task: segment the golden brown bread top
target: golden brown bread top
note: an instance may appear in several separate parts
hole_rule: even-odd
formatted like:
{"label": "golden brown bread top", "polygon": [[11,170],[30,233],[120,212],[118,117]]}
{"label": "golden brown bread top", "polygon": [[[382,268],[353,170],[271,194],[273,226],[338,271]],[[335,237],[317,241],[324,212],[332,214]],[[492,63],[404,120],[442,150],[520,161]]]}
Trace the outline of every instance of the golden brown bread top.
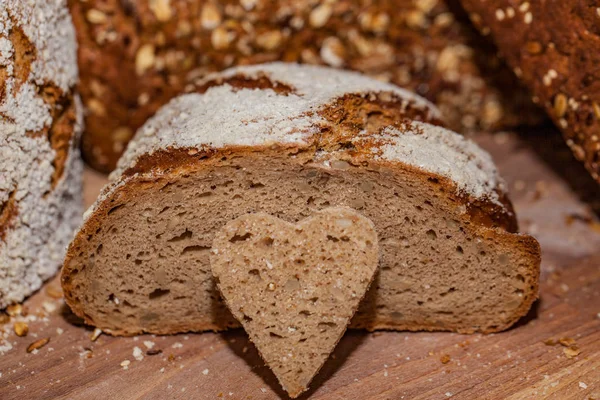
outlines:
{"label": "golden brown bread top", "polygon": [[225,153],[256,151],[275,146],[301,153],[309,160],[329,167],[331,162],[359,164],[387,164],[416,171],[450,188],[450,192],[465,203],[476,220],[487,226],[498,226],[516,232],[516,219],[504,192],[504,185],[489,155],[464,137],[431,123],[437,123],[437,111],[429,103],[408,92],[354,73],[318,67],[275,63],[259,66],[235,68],[209,78],[199,85],[204,94],[189,94],[174,100],[164,108],[139,131],[111,177],[116,186],[135,174],[148,175],[167,173]]}

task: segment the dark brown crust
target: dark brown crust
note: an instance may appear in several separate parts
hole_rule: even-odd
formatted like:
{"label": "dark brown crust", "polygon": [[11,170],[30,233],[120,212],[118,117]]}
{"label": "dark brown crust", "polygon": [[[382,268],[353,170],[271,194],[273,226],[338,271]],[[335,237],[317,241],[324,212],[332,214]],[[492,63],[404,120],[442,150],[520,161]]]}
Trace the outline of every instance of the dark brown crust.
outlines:
{"label": "dark brown crust", "polygon": [[7,201],[0,205],[0,241],[4,241],[6,233],[11,227],[14,220],[18,214],[18,209],[15,198],[17,191],[16,187],[10,194]]}
{"label": "dark brown crust", "polygon": [[[530,0],[527,7],[510,0],[462,0],[463,5],[471,12],[471,17],[482,32],[491,34],[508,63],[519,72],[520,77],[562,132],[568,144],[577,158],[582,161],[595,179],[600,183],[600,10],[598,2],[586,0],[566,0],[556,1]],[[516,15],[510,19],[505,11],[512,5]]]}
{"label": "dark brown crust", "polygon": [[21,27],[12,20],[13,26],[9,34],[9,39],[13,45],[14,49],[15,67],[16,65],[15,72],[16,83],[12,95],[16,94],[19,90],[22,84],[26,82],[30,74],[32,64],[36,57],[36,50],[34,45],[30,41],[23,31]]}
{"label": "dark brown crust", "polygon": [[55,156],[52,163],[54,169],[51,188],[54,189],[60,180],[64,173],[65,165],[69,155],[70,150],[73,145],[72,140],[74,130],[77,120],[74,100],[72,92],[64,94],[57,86],[47,84],[39,89],[47,105],[50,105],[52,112],[52,122],[51,126],[45,129],[51,147],[55,152]]}
{"label": "dark brown crust", "polygon": [[[435,3],[415,1],[381,0],[370,2],[343,0],[334,3],[331,15],[323,27],[311,27],[310,16],[317,4],[300,3],[292,7],[288,0],[258,1],[252,9],[244,11],[238,0],[214,1],[222,19],[212,27],[202,26],[202,8],[210,2],[202,0],[170,2],[172,15],[160,20],[146,0],[69,1],[79,41],[80,92],[88,111],[82,147],[85,157],[95,168],[105,171],[112,170],[124,146],[138,128],[165,103],[176,95],[190,90],[190,83],[210,72],[236,65],[245,65],[279,60],[291,62],[323,63],[320,51],[327,39],[341,42],[342,67],[360,71],[397,84],[414,91],[439,105],[449,126],[458,131],[506,127],[541,120],[524,91],[517,89],[516,79],[497,59],[494,48],[475,33],[456,0],[441,0]],[[154,63],[139,76],[136,72],[136,56],[144,44],[154,46]],[[232,42],[222,48],[214,45],[213,34],[216,28],[223,34],[217,37],[233,37]],[[90,22],[89,12],[105,16]],[[300,27],[294,27],[299,18],[304,24]]]}
{"label": "dark brown crust", "polygon": [[[30,74],[32,64],[36,57],[36,49],[22,29],[15,21],[11,19],[13,26],[8,35],[8,39],[12,44],[14,48],[13,56],[14,58],[14,70],[12,73],[15,78],[15,83],[12,93],[6,93],[6,80],[8,76],[7,66],[0,66],[0,103],[4,100],[5,96],[14,96],[18,92],[20,88],[27,80]],[[3,118],[7,118],[1,112],[0,114]]]}
{"label": "dark brown crust", "polygon": [[[298,148],[293,146],[249,147],[233,147],[203,152],[178,150],[174,151],[158,151],[146,157],[136,170],[129,171],[122,179],[126,180],[126,184],[115,189],[108,198],[101,202],[86,222],[69,247],[61,275],[61,281],[66,301],[74,313],[93,326],[94,321],[84,313],[81,303],[76,302],[72,280],[79,267],[71,263],[86,247],[86,243],[102,225],[104,216],[113,208],[125,202],[134,201],[144,188],[161,186],[183,175],[199,173],[208,166],[233,157],[243,157],[255,153],[260,153],[267,158],[269,152],[280,154],[293,154],[299,163],[311,163],[318,146]],[[478,234],[485,238],[504,243],[524,250],[530,256],[529,270],[532,280],[521,305],[507,323],[481,330],[482,333],[491,333],[507,329],[528,312],[538,295],[539,268],[541,260],[539,243],[528,235],[513,234],[503,229],[485,224],[480,225],[483,221],[468,213],[464,215],[464,222]],[[469,204],[464,202],[464,197],[455,194],[456,188],[451,181],[398,162],[386,162],[380,163],[356,158],[355,164],[374,169],[388,168],[394,170],[403,169],[411,172],[421,185],[430,187],[434,191],[441,191],[459,206]],[[419,325],[399,326],[390,321],[357,321],[350,327],[371,330],[387,329],[400,330],[455,330],[460,333],[473,333],[477,331],[471,328],[457,329]],[[229,328],[238,327],[237,322],[226,320],[223,325],[199,324],[192,326],[165,327],[161,330],[151,332],[158,334],[170,334],[188,331],[211,330],[215,331]],[[135,335],[143,332],[124,329],[106,332],[115,335]],[[145,171],[141,169],[142,165],[151,169]],[[515,218],[505,214],[502,218]]]}
{"label": "dark brown crust", "polygon": [[251,78],[241,74],[225,78],[219,77],[203,82],[197,86],[194,86],[192,92],[202,94],[206,92],[209,88],[226,84],[236,89],[250,88],[251,89],[270,89],[274,91],[278,94],[285,95],[295,93],[295,88],[281,82],[272,80],[268,77],[263,75]]}

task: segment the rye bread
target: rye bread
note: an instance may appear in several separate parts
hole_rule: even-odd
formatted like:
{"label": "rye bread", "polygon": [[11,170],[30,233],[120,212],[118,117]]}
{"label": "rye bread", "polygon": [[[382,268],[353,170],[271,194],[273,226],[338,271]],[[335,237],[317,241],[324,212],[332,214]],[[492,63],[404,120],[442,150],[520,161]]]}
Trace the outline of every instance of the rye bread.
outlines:
{"label": "rye bread", "polygon": [[327,359],[342,336],[372,281],[378,265],[378,248],[376,231],[372,222],[351,208],[326,208],[294,225],[265,213],[247,214],[227,223],[216,235],[212,246],[210,259],[213,276],[228,308],[244,328],[266,363],[275,374],[283,387],[293,399],[308,389],[308,385]]}
{"label": "rye bread", "polygon": [[53,276],[62,264],[66,248],[81,220],[82,210],[82,165],[78,149],[82,118],[82,108],[75,91],[77,71],[75,32],[65,1],[49,1],[28,2],[20,0],[3,0],[0,4],[0,309],[22,300],[39,288],[45,280]]}
{"label": "rye bread", "polygon": [[600,182],[600,3],[596,1],[568,0],[553,1],[537,0],[522,1],[502,0],[461,0],[474,22],[482,32],[492,37],[501,53],[520,79],[532,92],[534,101],[542,106],[560,130],[576,158],[584,163],[593,178]]}
{"label": "rye bread", "polygon": [[86,212],[85,221],[68,250],[61,278],[67,304],[87,322],[113,334],[126,335],[148,332],[165,334],[188,331],[217,330],[239,326],[221,301],[210,271],[209,252],[215,233],[229,221],[247,213],[264,212],[294,223],[330,206],[350,206],[375,223],[381,252],[379,273],[350,326],[369,329],[447,330],[461,332],[494,332],[508,328],[528,311],[537,294],[540,252],[536,239],[517,233],[517,223],[503,183],[489,155],[467,139],[435,124],[439,113],[430,103],[408,92],[358,74],[319,67],[277,64],[237,68],[209,77],[197,87],[200,92],[176,98],[140,129],[95,205]]}

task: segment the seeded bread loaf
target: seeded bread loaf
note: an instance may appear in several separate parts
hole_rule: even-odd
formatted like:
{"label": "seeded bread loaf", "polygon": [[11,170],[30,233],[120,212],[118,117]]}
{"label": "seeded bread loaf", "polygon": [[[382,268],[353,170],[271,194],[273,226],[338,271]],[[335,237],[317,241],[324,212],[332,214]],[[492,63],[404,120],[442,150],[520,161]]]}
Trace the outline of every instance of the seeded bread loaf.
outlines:
{"label": "seeded bread loaf", "polygon": [[81,124],[81,107],[74,92],[77,76],[75,33],[65,1],[39,2],[25,2],[21,0],[3,0],[0,4],[0,309],[23,299],[41,286],[42,282],[55,274],[62,263],[66,247],[80,221],[82,210],[81,176],[82,168],[78,147]]}
{"label": "seeded bread loaf", "polygon": [[436,125],[439,113],[428,101],[396,87],[357,74],[319,67],[279,63],[231,69],[208,77],[196,87],[199,92],[174,99],[139,130],[94,206],[86,214],[85,222],[69,248],[61,276],[67,304],[87,322],[113,334],[126,335],[148,332],[163,334],[187,331],[218,330],[238,325],[221,302],[210,271],[209,253],[215,233],[229,221],[247,213],[264,212],[294,223],[328,206],[347,206],[357,210],[376,224],[380,250],[379,273],[353,320],[352,327],[372,329],[448,330],[462,332],[492,332],[505,329],[526,313],[537,294],[540,255],[538,243],[531,236],[516,234],[517,224],[503,184],[489,155],[461,136]]}
{"label": "seeded bread loaf", "polygon": [[146,120],[173,97],[184,92],[190,81],[226,67],[276,61],[299,62],[353,69],[407,88],[421,94],[437,104],[449,126],[459,131],[498,128],[539,121],[539,116],[525,91],[519,89],[518,81],[495,55],[496,50],[474,30],[456,0],[340,0],[335,2],[267,0],[181,1],[159,0],[70,0],[79,40],[79,63],[82,73],[80,90],[88,112],[83,142],[84,157],[96,168],[106,171],[112,170],[129,139]]}
{"label": "seeded bread loaf", "polygon": [[461,0],[471,13],[471,18],[483,33],[491,35],[497,44],[502,54],[518,76],[534,95],[534,100],[544,107],[565,138],[567,143],[577,158],[582,161],[595,179],[600,183],[600,1],[565,0],[548,2],[540,0],[519,1],[509,0]]}

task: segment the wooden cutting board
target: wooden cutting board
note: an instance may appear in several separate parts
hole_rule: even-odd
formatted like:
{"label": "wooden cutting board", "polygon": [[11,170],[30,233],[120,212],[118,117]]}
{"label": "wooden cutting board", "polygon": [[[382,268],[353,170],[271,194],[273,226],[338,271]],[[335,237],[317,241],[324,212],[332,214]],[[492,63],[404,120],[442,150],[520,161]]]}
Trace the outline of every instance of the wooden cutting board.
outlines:
{"label": "wooden cutting board", "polygon": [[[477,141],[493,155],[509,185],[523,231],[533,234],[542,243],[543,255],[540,299],[530,313],[509,331],[491,335],[462,335],[449,333],[365,332],[348,332],[304,398],[319,399],[557,399],[600,399],[600,226],[591,208],[600,209],[600,191],[566,149],[554,131],[528,135],[505,134],[478,137]],[[269,369],[265,367],[242,330],[218,334],[210,333],[156,337],[151,335],[129,338],[116,338],[103,335],[91,341],[92,330],[79,325],[64,305],[56,278],[24,304],[28,311],[29,335],[19,338],[12,332],[14,319],[3,326],[7,338],[0,346],[12,346],[0,359],[0,399],[265,399],[286,398]],[[86,202],[91,204],[106,179],[102,176],[86,170]],[[31,354],[25,351],[31,343],[45,338],[51,341]]]}

